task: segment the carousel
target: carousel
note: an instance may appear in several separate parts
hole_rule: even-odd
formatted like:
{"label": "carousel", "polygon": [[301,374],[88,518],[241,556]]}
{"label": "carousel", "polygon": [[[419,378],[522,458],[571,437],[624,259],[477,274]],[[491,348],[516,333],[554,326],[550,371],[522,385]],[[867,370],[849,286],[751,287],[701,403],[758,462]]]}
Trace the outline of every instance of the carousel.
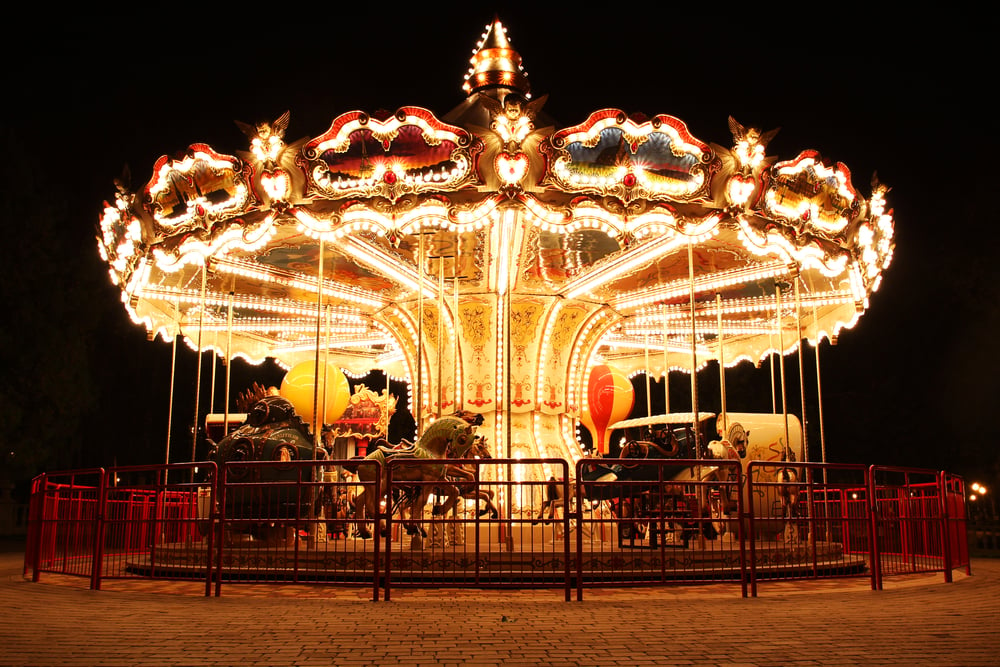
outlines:
{"label": "carousel", "polygon": [[[464,83],[465,101],[441,117],[421,107],[402,106],[393,114],[341,113],[318,135],[297,139],[286,136],[291,114],[240,126],[248,141],[243,150],[225,151],[195,143],[181,156],[159,158],[146,185],[123,183],[101,217],[98,245],[127,312],[153,338],[183,341],[222,360],[273,361],[290,371],[280,392],[291,400],[318,444],[324,424],[336,423],[349,403],[330,375],[363,375],[377,369],[409,383],[409,404],[391,408],[412,412],[419,434],[444,415],[473,414],[495,457],[564,460],[572,465],[585,456],[577,425],[588,426],[595,452],[609,454],[612,423],[627,416],[599,406],[635,373],[658,379],[678,372],[692,375],[692,413],[700,414],[694,375],[714,361],[722,374],[721,418],[726,419],[725,369],[739,363],[757,364],[836,337],[862,317],[893,255],[893,219],[885,198],[888,188],[873,177],[867,195],[857,190],[847,167],[808,150],[784,159],[766,154],[774,132],[746,126],[731,117],[717,144],[692,135],[683,121],[670,115],[636,116],[612,108],[594,111],[576,125],[560,126],[545,114],[546,96],[534,96],[526,72],[499,19],[493,21],[476,45]],[[390,404],[387,388],[377,387],[369,402]],[[550,471],[538,466],[525,474],[543,482]],[[783,443],[793,442],[785,414]],[[227,402],[222,420],[226,429],[232,420]]]}

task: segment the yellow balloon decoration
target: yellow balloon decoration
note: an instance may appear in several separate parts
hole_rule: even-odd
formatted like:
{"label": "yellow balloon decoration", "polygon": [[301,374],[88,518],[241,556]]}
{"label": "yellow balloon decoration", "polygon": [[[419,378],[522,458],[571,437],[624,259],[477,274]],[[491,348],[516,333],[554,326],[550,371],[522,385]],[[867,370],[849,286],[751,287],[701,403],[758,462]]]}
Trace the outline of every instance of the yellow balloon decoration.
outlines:
{"label": "yellow balloon decoration", "polygon": [[[318,402],[320,415],[327,424],[333,423],[342,416],[349,403],[350,389],[347,379],[341,370],[334,364],[320,364],[318,375],[315,371],[316,365],[314,361],[305,361],[291,368],[284,377],[279,391],[280,395],[289,400],[299,415],[307,424],[314,425],[314,388],[318,379]],[[328,386],[326,393],[326,408],[324,413],[322,409],[324,397],[324,375]]]}

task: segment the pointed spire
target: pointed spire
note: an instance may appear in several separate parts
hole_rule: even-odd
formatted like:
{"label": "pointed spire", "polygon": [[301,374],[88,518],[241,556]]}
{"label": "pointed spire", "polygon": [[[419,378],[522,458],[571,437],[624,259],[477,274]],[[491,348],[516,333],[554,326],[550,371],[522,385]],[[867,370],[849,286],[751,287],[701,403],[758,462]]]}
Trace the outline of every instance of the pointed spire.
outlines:
{"label": "pointed spire", "polygon": [[521,56],[511,47],[507,38],[506,29],[495,16],[492,23],[488,25],[477,46],[470,61],[471,65],[469,72],[465,77],[463,89],[468,95],[490,89],[505,88],[518,92],[526,98],[530,98],[530,85],[521,62]]}

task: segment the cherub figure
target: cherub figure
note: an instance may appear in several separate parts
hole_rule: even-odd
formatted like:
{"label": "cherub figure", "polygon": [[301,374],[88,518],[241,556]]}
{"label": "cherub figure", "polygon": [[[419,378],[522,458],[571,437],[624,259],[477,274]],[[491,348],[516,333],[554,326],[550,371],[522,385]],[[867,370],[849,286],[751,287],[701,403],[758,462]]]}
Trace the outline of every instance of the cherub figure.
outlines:
{"label": "cherub figure", "polygon": [[514,153],[521,149],[521,145],[525,140],[535,129],[534,120],[547,99],[547,96],[543,96],[529,103],[521,94],[509,93],[500,101],[487,96],[482,97],[483,102],[490,112],[492,118],[491,129],[497,133],[503,142],[504,150],[510,153]]}
{"label": "cherub figure", "polygon": [[257,122],[254,126],[236,120],[238,126],[251,141],[251,151],[256,158],[267,167],[272,167],[277,164],[280,154],[285,149],[284,135],[290,119],[290,111],[286,112],[272,122],[263,121]]}
{"label": "cherub figure", "polygon": [[733,153],[740,173],[745,176],[752,176],[764,163],[766,146],[774,137],[781,128],[777,128],[764,133],[755,127],[745,128],[731,116],[727,119],[734,142]]}

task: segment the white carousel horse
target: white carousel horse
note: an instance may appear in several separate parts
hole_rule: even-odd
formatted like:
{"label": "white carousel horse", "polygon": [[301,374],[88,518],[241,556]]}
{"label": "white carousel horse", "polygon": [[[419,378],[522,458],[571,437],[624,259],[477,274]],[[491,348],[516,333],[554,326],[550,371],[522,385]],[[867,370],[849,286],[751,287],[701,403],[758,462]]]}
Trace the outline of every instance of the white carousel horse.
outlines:
{"label": "white carousel horse", "polygon": [[[799,470],[794,467],[779,467],[776,472],[776,478],[779,484],[778,494],[781,501],[783,518],[790,519],[796,515],[799,496]],[[794,452],[786,447],[783,452],[781,461],[795,463],[796,459]]]}
{"label": "white carousel horse", "polygon": [[[746,457],[749,434],[739,422],[731,424],[724,439],[710,442],[708,446],[709,458],[738,462],[742,467],[742,459]],[[715,468],[703,477],[704,480],[713,480],[719,483],[720,513],[728,516],[733,510],[733,501],[732,494],[738,478],[738,471],[731,466],[720,466]]]}
{"label": "white carousel horse", "polygon": [[[455,466],[434,461],[440,459],[465,457],[476,441],[473,433],[476,426],[459,417],[447,416],[434,421],[415,444],[394,448],[378,447],[365,457],[364,461],[377,461],[383,465],[380,481],[381,495],[385,497],[388,490],[388,462],[393,459],[422,460],[426,462],[419,465],[398,466],[394,469],[393,484],[401,482],[416,482],[415,489],[401,504],[409,508],[410,523],[405,524],[408,533],[426,535],[418,522],[432,489],[432,485],[422,483],[443,481],[447,476],[457,474]],[[375,503],[381,500],[374,495],[374,466],[348,464],[343,467],[356,473],[364,488],[355,501],[355,518],[358,523],[358,535],[364,539],[372,536],[365,523],[366,516],[375,516]],[[386,503],[391,509],[392,503],[390,497]]]}

